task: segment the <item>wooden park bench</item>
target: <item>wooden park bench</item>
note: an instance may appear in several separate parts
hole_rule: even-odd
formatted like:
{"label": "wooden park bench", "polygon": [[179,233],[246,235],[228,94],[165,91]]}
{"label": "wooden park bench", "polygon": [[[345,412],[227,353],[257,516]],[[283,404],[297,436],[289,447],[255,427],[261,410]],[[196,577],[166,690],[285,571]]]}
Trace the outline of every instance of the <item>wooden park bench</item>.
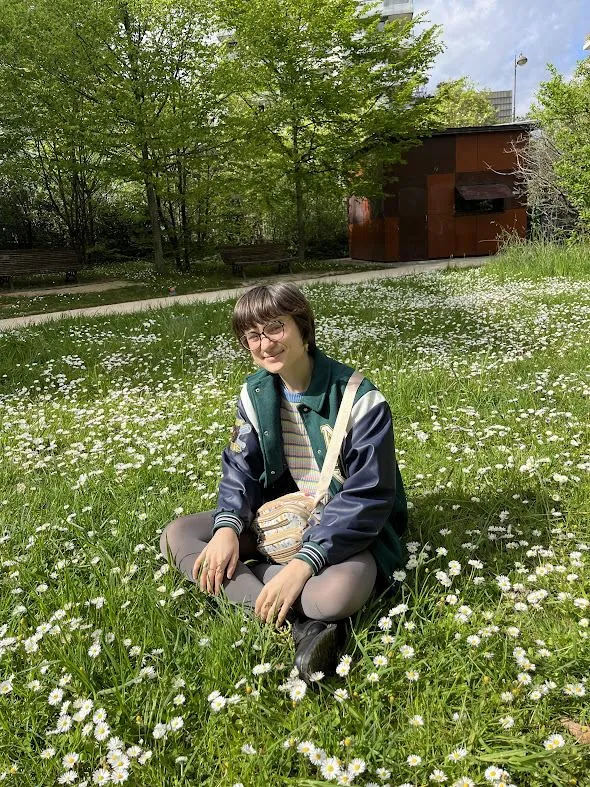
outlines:
{"label": "wooden park bench", "polygon": [[76,281],[78,271],[82,268],[83,264],[81,257],[74,249],[26,249],[0,250],[0,285],[9,284],[13,288],[12,279],[16,276],[28,276],[47,273],[56,273],[65,272],[67,282]]}
{"label": "wooden park bench", "polygon": [[269,243],[254,245],[226,246],[218,248],[224,263],[231,265],[233,274],[237,275],[241,274],[246,279],[244,267],[248,265],[278,264],[278,274],[286,271],[291,272],[291,263],[295,258],[289,254],[286,244]]}

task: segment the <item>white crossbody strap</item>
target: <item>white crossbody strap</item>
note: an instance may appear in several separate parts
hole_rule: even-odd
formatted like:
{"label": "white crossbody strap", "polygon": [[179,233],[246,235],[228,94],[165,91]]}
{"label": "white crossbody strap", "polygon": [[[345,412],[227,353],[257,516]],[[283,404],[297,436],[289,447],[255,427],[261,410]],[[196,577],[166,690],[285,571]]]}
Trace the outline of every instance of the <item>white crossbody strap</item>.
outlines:
{"label": "white crossbody strap", "polygon": [[340,406],[327,452],[322,468],[314,501],[314,507],[324,498],[328,490],[337,462],[341,446],[345,435],[348,422],[352,409],[356,392],[365,377],[355,370],[349,379]]}

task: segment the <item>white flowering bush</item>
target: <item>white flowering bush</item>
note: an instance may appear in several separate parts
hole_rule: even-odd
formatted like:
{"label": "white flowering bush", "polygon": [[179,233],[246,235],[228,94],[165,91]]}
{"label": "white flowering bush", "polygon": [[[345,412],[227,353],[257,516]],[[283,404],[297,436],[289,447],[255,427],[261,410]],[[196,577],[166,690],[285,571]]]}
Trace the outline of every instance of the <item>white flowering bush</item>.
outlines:
{"label": "white flowering bush", "polygon": [[235,397],[250,364],[228,333],[230,302],[116,318],[65,322],[0,335],[0,724],[0,780],[22,787],[51,784],[218,785],[356,784],[361,785],[519,785],[580,784],[590,769],[590,755],[561,722],[588,724],[590,571],[587,337],[590,333],[590,279],[499,273],[493,267],[354,286],[325,285],[307,290],[318,316],[318,344],[327,352],[363,370],[383,391],[393,409],[398,457],[411,506],[407,564],[396,573],[398,595],[376,600],[355,618],[335,678],[317,673],[310,689],[293,670],[293,648],[288,632],[275,632],[226,602],[212,603],[168,565],[158,551],[158,537],[168,520],[215,507],[221,452],[233,425]]}

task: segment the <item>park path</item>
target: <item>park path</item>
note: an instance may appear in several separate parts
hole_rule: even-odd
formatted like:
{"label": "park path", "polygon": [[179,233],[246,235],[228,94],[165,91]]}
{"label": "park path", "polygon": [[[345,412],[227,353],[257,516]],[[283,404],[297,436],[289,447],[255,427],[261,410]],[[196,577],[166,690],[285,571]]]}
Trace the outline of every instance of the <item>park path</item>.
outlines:
{"label": "park path", "polygon": [[0,320],[0,331],[20,329],[56,320],[83,317],[100,317],[115,314],[123,314],[201,302],[214,302],[238,297],[248,287],[260,283],[269,283],[277,281],[292,281],[302,285],[321,283],[337,283],[341,284],[362,283],[372,280],[394,278],[450,268],[463,268],[484,266],[492,257],[473,257],[467,258],[394,264],[387,268],[343,274],[326,274],[311,276],[305,273],[267,277],[259,280],[247,279],[240,287],[134,301],[17,317]]}
{"label": "park path", "polygon": [[2,291],[2,296],[19,298],[22,297],[34,297],[47,295],[68,294],[95,292],[100,292],[132,286],[136,286],[137,283],[132,281],[115,280],[108,282],[69,284],[62,287],[51,287],[43,289],[33,289]]}

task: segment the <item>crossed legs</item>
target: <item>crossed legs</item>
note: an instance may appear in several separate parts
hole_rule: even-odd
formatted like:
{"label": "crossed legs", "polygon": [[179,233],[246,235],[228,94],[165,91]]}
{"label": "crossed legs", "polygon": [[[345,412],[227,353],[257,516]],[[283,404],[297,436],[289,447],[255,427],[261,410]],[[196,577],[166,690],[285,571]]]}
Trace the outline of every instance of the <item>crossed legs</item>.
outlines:
{"label": "crossed legs", "polygon": [[[341,620],[355,613],[367,602],[373,590],[376,577],[376,564],[370,552],[366,550],[339,564],[326,566],[318,575],[310,577],[294,607],[295,611],[311,619],[326,621]],[[193,582],[192,571],[195,560],[211,538],[212,511],[180,517],[167,525],[160,538],[160,548],[163,555],[170,556],[175,565]],[[242,561],[251,560],[262,561],[262,556],[257,552],[255,535],[249,530],[245,530],[240,537],[240,558],[232,579],[223,581],[225,592],[230,601],[254,607],[257,597],[264,585],[280,571],[282,566],[263,562],[247,565]]]}

